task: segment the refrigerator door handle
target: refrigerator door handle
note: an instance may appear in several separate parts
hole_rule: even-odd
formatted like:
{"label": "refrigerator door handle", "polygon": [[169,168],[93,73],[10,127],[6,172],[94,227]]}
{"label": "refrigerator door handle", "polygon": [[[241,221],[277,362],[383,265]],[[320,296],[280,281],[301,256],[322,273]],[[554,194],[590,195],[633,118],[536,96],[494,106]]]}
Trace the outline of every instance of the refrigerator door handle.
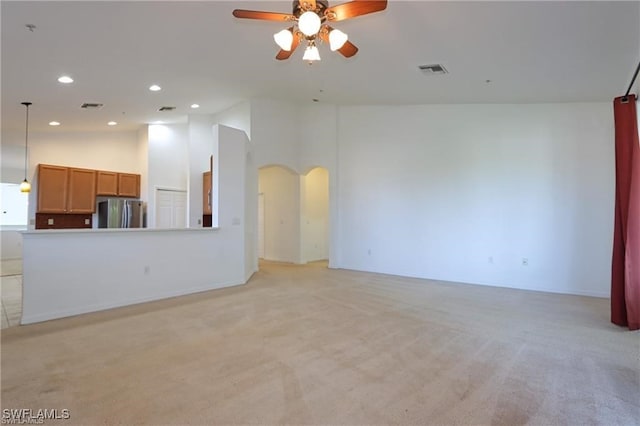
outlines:
{"label": "refrigerator door handle", "polygon": [[127,216],[127,222],[126,227],[129,228],[132,226],[132,205],[130,201],[126,202]]}
{"label": "refrigerator door handle", "polygon": [[120,214],[121,218],[120,219],[120,226],[122,227],[126,227],[126,204],[122,203],[121,205]]}

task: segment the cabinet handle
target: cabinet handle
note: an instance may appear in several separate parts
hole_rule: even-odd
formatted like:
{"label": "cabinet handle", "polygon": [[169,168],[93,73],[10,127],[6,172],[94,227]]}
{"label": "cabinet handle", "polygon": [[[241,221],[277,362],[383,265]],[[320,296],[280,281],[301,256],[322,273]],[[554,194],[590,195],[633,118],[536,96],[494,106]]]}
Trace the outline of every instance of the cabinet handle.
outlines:
{"label": "cabinet handle", "polygon": [[209,190],[208,193],[208,205],[210,209],[211,207],[211,190]]}

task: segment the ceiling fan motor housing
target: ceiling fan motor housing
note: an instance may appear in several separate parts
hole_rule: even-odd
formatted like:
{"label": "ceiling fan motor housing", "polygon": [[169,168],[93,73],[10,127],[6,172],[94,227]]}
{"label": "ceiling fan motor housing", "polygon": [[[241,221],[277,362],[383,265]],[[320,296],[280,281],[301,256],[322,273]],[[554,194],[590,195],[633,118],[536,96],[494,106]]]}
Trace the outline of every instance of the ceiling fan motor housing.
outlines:
{"label": "ceiling fan motor housing", "polygon": [[[315,11],[322,19],[324,16],[325,10],[329,7],[328,0],[316,0],[316,7]],[[293,0],[292,4],[293,10],[292,14],[298,19],[302,13],[308,10],[303,9],[301,5],[299,0]]]}

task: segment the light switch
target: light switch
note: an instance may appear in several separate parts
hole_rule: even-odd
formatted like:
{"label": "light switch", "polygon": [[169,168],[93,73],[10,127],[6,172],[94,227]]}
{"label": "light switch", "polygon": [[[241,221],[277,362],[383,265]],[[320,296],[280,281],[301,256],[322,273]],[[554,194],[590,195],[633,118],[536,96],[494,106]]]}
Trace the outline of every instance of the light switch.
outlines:
{"label": "light switch", "polygon": [[48,226],[49,225],[53,225],[54,224],[54,220],[53,218],[49,218],[47,221]]}

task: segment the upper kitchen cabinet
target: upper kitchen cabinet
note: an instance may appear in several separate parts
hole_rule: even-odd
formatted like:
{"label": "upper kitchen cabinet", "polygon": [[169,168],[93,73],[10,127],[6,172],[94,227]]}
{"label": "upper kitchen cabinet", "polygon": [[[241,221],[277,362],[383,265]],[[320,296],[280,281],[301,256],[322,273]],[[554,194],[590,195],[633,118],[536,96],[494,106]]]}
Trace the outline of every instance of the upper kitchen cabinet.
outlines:
{"label": "upper kitchen cabinet", "polygon": [[72,168],[40,164],[38,168],[38,213],[95,213],[95,202],[96,172],[93,170]]}
{"label": "upper kitchen cabinet", "polygon": [[68,186],[68,168],[64,167],[40,164],[38,167],[38,203],[37,211],[45,213],[66,213]]}
{"label": "upper kitchen cabinet", "polygon": [[102,171],[98,170],[97,173],[97,180],[96,195],[101,196],[118,196],[118,172]]}
{"label": "upper kitchen cabinet", "polygon": [[97,171],[97,180],[96,195],[101,196],[114,196],[138,198],[140,197],[140,174],[122,173],[107,171]]}
{"label": "upper kitchen cabinet", "polygon": [[118,196],[138,198],[140,197],[140,175],[136,174],[118,173]]}
{"label": "upper kitchen cabinet", "polygon": [[69,168],[69,188],[67,202],[67,213],[91,213],[95,212],[96,182],[96,171],[92,170]]}

